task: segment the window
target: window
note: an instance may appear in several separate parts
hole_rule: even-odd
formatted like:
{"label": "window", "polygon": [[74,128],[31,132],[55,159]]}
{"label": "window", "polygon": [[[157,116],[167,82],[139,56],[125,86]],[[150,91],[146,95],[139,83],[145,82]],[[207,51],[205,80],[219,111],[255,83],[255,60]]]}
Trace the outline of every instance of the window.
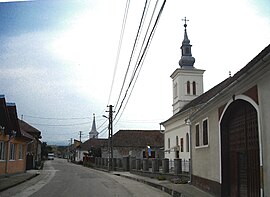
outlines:
{"label": "window", "polygon": [[203,120],[203,126],[202,130],[203,134],[203,145],[208,145],[208,119],[204,119],[206,120]]}
{"label": "window", "polygon": [[19,144],[19,159],[23,159],[23,145],[21,144]]}
{"label": "window", "polygon": [[189,135],[190,134],[186,133],[186,152],[189,152]]}
{"label": "window", "polygon": [[193,95],[196,95],[196,82],[194,80],[192,84],[193,88]]}
{"label": "window", "polygon": [[179,146],[178,137],[177,135],[176,138],[176,146]]}
{"label": "window", "polygon": [[187,93],[189,96],[190,92],[190,81],[187,81]]}
{"label": "window", "polygon": [[168,138],[168,149],[170,149],[170,138]]}
{"label": "window", "polygon": [[15,144],[11,143],[10,144],[10,149],[9,160],[15,160]]}
{"label": "window", "polygon": [[0,160],[5,160],[5,142],[4,141],[0,141]]}
{"label": "window", "polygon": [[182,139],[181,137],[180,142],[181,147],[180,148],[181,152],[184,152],[184,146],[183,137]]}
{"label": "window", "polygon": [[200,147],[200,133],[199,124],[197,124],[195,125],[196,139],[195,140],[197,148],[199,145]]}

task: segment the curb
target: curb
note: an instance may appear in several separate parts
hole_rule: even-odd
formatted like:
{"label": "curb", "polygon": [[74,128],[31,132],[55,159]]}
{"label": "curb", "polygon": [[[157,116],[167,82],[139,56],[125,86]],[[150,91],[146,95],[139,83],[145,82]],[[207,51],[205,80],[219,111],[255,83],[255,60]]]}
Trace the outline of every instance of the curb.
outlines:
{"label": "curb", "polygon": [[33,178],[39,175],[39,173],[34,173],[36,174],[33,174],[28,177],[24,179],[23,178],[20,180],[16,181],[13,183],[12,183],[0,188],[0,192],[1,192],[5,190],[9,189],[22,183],[32,179]]}
{"label": "curb", "polygon": [[144,179],[136,178],[132,177],[119,174],[115,174],[113,175],[119,176],[140,182],[150,186],[156,188],[173,196],[174,197],[186,197],[185,195],[177,191],[161,185],[148,181],[142,180]]}

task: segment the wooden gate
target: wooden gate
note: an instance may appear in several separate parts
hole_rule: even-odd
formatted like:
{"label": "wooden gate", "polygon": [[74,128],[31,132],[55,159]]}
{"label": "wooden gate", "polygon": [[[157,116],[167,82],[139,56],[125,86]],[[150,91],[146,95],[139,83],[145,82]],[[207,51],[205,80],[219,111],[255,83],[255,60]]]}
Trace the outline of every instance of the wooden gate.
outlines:
{"label": "wooden gate", "polygon": [[239,197],[260,197],[260,173],[259,150],[258,123],[256,109],[249,103],[243,100],[236,100],[228,107],[221,122],[221,147],[222,169],[222,196]]}

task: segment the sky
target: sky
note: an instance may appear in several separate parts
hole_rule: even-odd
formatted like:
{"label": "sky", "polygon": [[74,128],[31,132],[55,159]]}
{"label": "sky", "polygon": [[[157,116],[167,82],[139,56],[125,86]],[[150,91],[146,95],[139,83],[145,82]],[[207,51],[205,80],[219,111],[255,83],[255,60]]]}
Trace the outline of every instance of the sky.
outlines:
{"label": "sky", "polygon": [[[93,113],[95,114],[97,127],[101,138],[106,138],[108,121],[103,115],[108,116],[107,105],[116,105],[130,58],[145,3],[143,0],[130,1],[120,53],[118,53],[119,43],[126,5],[126,0],[38,0],[32,1],[0,2],[0,94],[5,95],[6,102],[16,102],[18,116],[42,132],[42,140],[50,144],[56,144],[67,145],[71,139],[79,139],[79,131],[82,131],[82,141],[86,141],[92,126]],[[172,116],[172,80],[170,76],[175,69],[179,68],[178,62],[181,57],[180,49],[184,34],[183,18],[187,16],[187,32],[192,45],[192,54],[196,60],[194,67],[206,70],[204,74],[204,91],[208,90],[228,77],[230,72],[234,74],[243,67],[268,45],[270,40],[270,0],[231,0],[225,1],[207,0],[203,1],[195,0],[171,0],[166,2],[144,60],[132,93],[125,108],[124,104],[114,122],[114,133],[121,129],[160,129],[159,124]],[[131,72],[134,68],[140,47],[156,2],[150,1],[149,7],[136,50],[130,64],[130,71],[127,75],[120,102],[131,78]],[[159,0],[153,21],[155,20],[164,0]],[[118,112],[120,101],[114,110]]]}

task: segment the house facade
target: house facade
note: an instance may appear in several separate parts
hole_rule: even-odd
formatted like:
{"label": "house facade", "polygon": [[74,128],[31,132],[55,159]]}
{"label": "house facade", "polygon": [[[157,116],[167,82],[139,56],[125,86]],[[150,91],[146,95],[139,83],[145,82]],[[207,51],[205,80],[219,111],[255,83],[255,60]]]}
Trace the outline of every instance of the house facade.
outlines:
{"label": "house facade", "polygon": [[6,176],[18,173],[22,173],[26,171],[26,158],[27,144],[32,141],[32,137],[20,130],[17,115],[16,105],[13,103],[6,103],[4,95],[0,95],[0,176]]}
{"label": "house facade", "polygon": [[225,80],[198,98],[193,102],[200,106],[189,118],[191,130],[192,176],[192,184],[217,196],[270,196],[270,160],[269,156],[270,124],[270,90],[269,86],[270,82],[270,45],[269,45],[254,58],[243,68],[233,76]]}
{"label": "house facade", "polygon": [[[187,120],[190,115],[195,109],[193,108],[186,108],[186,105],[199,96],[203,93],[203,74],[205,70],[194,68],[195,59],[192,55],[191,50],[192,45],[191,45],[187,35],[186,22],[184,25],[184,37],[181,48],[182,55],[179,64],[180,68],[178,68],[171,74],[173,89],[173,116],[167,120],[161,123],[165,127],[164,136],[164,149],[165,157],[172,161],[177,158],[180,158],[184,160],[190,160],[190,127],[188,123],[187,125]],[[170,164],[174,164],[171,161]]]}

